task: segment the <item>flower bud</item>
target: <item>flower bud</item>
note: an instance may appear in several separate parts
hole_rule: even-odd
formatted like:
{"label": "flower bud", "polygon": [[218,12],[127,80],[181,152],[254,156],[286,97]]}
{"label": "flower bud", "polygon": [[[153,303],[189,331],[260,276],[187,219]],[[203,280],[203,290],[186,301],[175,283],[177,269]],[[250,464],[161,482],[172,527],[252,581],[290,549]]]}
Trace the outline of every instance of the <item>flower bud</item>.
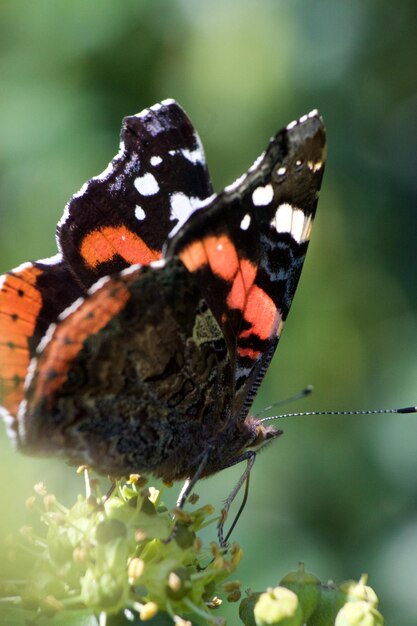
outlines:
{"label": "flower bud", "polygon": [[380,612],[368,602],[359,600],[355,600],[346,603],[340,610],[337,615],[335,622],[334,621],[335,626],[384,626],[384,620]]}
{"label": "flower bud", "polygon": [[167,592],[168,597],[174,600],[179,600],[183,598],[187,593],[189,589],[189,584],[190,576],[188,570],[184,567],[180,567],[170,572],[168,577]]}
{"label": "flower bud", "polygon": [[343,605],[345,600],[345,596],[335,584],[330,583],[326,585],[322,585],[320,598],[318,604],[307,622],[308,626],[334,626],[336,616],[339,610]]}
{"label": "flower bud", "polygon": [[372,587],[367,585],[367,575],[363,574],[358,582],[353,580],[349,580],[344,582],[339,585],[340,590],[346,595],[346,602],[354,601],[356,600],[365,601],[376,607],[377,607],[379,602],[378,597]]}
{"label": "flower bud", "polygon": [[307,622],[308,618],[312,615],[319,602],[321,594],[321,583],[318,577],[311,573],[304,570],[304,564],[300,562],[298,571],[290,572],[281,580],[279,584],[284,587],[293,591],[298,597],[303,613],[303,621]]}
{"label": "flower bud", "polygon": [[147,602],[142,608],[140,611],[140,619],[143,621],[147,621],[151,619],[157,614],[158,610],[158,605],[154,602]]}
{"label": "flower bud", "polygon": [[301,626],[303,619],[302,609],[297,596],[294,592],[284,587],[279,586],[260,594],[254,608],[254,612],[255,622],[257,626]]}

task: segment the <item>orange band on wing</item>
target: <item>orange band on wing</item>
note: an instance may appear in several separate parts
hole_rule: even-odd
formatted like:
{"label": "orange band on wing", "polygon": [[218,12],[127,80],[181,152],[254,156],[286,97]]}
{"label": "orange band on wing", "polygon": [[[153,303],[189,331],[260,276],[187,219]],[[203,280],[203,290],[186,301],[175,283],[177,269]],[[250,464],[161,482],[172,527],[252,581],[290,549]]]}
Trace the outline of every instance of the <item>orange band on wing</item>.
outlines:
{"label": "orange band on wing", "polygon": [[112,260],[117,254],[123,258],[130,264],[139,263],[143,265],[147,265],[151,262],[161,258],[161,253],[147,246],[141,237],[122,225],[117,227],[105,227],[92,231],[83,239],[80,252],[87,265],[95,269],[101,264]]}
{"label": "orange band on wing", "polygon": [[260,339],[268,339],[274,334],[280,334],[282,326],[282,319],[273,301],[264,290],[254,284],[248,294],[245,310],[245,320],[251,323],[252,327],[241,332],[240,336],[243,337],[249,336],[251,333],[255,333]]}
{"label": "orange band on wing", "polygon": [[[283,322],[274,302],[266,292],[255,284],[257,272],[257,267],[247,259],[239,259],[236,247],[226,234],[218,236],[210,235],[185,247],[179,256],[189,271],[196,271],[208,264],[213,273],[232,284],[226,303],[229,309],[236,309],[240,310],[245,321],[252,325],[248,329],[241,331],[238,337],[243,338],[255,335],[260,339],[265,340],[280,334]],[[255,360],[260,356],[261,352],[249,347],[238,347],[239,354]],[[221,321],[222,325],[227,322],[223,314]]]}
{"label": "orange band on wing", "polygon": [[65,381],[76,357],[83,348],[84,341],[98,332],[112,319],[118,314],[130,297],[130,293],[127,284],[121,281],[108,281],[99,289],[84,300],[76,310],[69,314],[67,318],[59,322],[55,329],[52,337],[39,358],[40,367],[35,386],[35,393],[30,403],[35,404],[46,397],[52,402],[52,396],[62,385]]}
{"label": "orange band on wing", "polygon": [[22,400],[24,383],[30,361],[29,342],[34,333],[37,320],[42,304],[41,294],[35,287],[37,277],[42,273],[40,269],[28,264],[20,270],[4,275],[0,291],[0,402],[11,415],[16,415],[18,406]]}
{"label": "orange band on wing", "polygon": [[[241,271],[237,273],[231,290],[226,301],[230,309],[237,308],[243,311],[245,321],[251,324],[251,327],[240,332],[239,337],[242,338],[248,337],[253,334],[263,340],[269,339],[272,335],[280,335],[282,327],[282,320],[274,302],[266,292],[261,288],[254,284],[257,270],[248,260],[242,260],[240,265]],[[260,352],[246,347],[238,347],[239,356],[248,356],[254,360],[260,355]]]}
{"label": "orange band on wing", "polygon": [[[239,270],[235,275],[232,288],[228,296],[227,301],[229,308],[245,309],[246,311],[248,294],[253,285],[254,281],[256,277],[257,269],[250,261],[243,259],[238,267]],[[245,318],[247,317],[245,312]]]}
{"label": "orange band on wing", "polygon": [[235,246],[226,235],[215,236],[211,235],[203,239],[192,243],[183,249],[179,257],[189,271],[192,272],[202,268],[204,265],[208,264],[213,272],[225,280],[229,281],[233,279],[239,268],[239,261]]}

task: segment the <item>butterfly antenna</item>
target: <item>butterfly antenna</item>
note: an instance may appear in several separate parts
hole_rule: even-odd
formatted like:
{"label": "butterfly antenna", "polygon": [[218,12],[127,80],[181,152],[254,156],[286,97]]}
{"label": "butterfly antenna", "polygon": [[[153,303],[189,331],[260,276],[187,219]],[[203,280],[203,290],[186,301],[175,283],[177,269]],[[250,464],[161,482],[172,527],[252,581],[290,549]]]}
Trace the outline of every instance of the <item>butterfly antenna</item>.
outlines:
{"label": "butterfly antenna", "polygon": [[291,417],[309,416],[328,415],[362,415],[385,414],[402,414],[417,413],[417,406],[410,406],[410,407],[387,409],[364,410],[356,411],[313,411],[292,413],[288,413],[264,418],[261,420],[262,422],[277,419]]}
{"label": "butterfly antenna", "polygon": [[313,385],[307,385],[304,389],[285,399],[276,402],[262,409],[257,413],[255,417],[258,417],[267,412],[278,407],[304,398],[310,395],[313,391]]}

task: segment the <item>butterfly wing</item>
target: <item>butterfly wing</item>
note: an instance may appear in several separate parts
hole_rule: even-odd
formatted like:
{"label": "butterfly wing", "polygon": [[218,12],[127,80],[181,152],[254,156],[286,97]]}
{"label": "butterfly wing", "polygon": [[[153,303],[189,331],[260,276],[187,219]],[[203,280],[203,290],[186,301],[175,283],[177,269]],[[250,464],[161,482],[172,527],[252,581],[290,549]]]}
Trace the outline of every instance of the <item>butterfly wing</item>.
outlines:
{"label": "butterfly wing", "polygon": [[42,342],[26,385],[26,399],[19,409],[19,449],[30,454],[59,455],[76,463],[88,464],[100,472],[117,476],[135,472],[151,472],[167,480],[185,478],[195,470],[207,443],[229,419],[232,402],[231,368],[223,335],[207,306],[193,277],[178,259],[170,259],[148,267],[134,266],[123,272],[98,281],[81,300],[63,314],[56,325],[51,326]]}
{"label": "butterfly wing", "polygon": [[203,210],[196,210],[183,227],[172,239],[167,253],[178,256],[192,274],[196,276],[203,295],[219,324],[226,339],[234,372],[235,398],[235,416],[245,417],[273,355],[292,302],[307,250],[311,228],[315,213],[324,166],[325,152],[325,131],[318,112],[313,112],[288,125],[271,140],[268,147],[246,174],[205,205]]}
{"label": "butterfly wing", "polygon": [[188,117],[175,101],[167,100],[135,115],[124,118],[121,133],[120,151],[102,173],[88,181],[67,205],[57,228],[58,243],[65,259],[74,274],[88,288],[99,278],[119,271],[135,263],[146,265],[162,256],[162,250],[170,231],[185,222],[197,203],[209,196],[212,191],[201,142]]}
{"label": "butterfly wing", "polygon": [[35,355],[36,349],[51,322],[55,321],[60,313],[84,293],[83,289],[77,284],[60,255],[33,263],[28,262],[0,277],[0,403],[3,407],[3,414],[13,431],[18,407],[24,396],[24,383],[31,358]]}
{"label": "butterfly wing", "polygon": [[123,120],[120,151],[103,173],[88,181],[67,205],[57,228],[58,243],[62,252],[51,259],[32,263],[26,263],[0,278],[0,401],[9,415],[15,416],[19,403],[23,398],[24,382],[29,364],[37,346],[50,324],[56,321],[60,313],[86,292],[86,288],[102,276],[118,271],[134,263],[147,264],[160,257],[169,232],[175,226],[186,220],[195,202],[207,197],[212,190],[200,140],[188,117],[176,102],[168,100]]}

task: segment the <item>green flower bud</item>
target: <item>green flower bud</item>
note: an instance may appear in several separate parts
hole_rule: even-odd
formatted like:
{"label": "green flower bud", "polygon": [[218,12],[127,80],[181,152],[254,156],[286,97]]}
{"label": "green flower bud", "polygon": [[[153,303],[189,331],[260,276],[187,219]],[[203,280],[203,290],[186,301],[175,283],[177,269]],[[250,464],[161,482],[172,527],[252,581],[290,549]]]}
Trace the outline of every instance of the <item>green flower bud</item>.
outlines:
{"label": "green flower bud", "polygon": [[254,592],[247,597],[242,600],[239,606],[239,616],[245,626],[256,626],[254,614],[254,609],[257,602],[262,592]]}
{"label": "green flower bud", "polygon": [[306,622],[317,606],[319,602],[321,594],[321,583],[318,577],[311,573],[304,570],[304,564],[300,562],[298,570],[289,573],[280,581],[280,585],[295,592],[298,597],[303,613],[303,621]]}
{"label": "green flower bud", "polygon": [[294,592],[284,587],[279,586],[261,594],[255,605],[254,614],[256,626],[301,626],[303,619],[302,609],[297,596]]}
{"label": "green flower bud", "polygon": [[384,619],[380,612],[373,606],[366,601],[354,600],[355,601],[348,602],[340,609],[334,622],[335,626],[384,626]]}
{"label": "green flower bud", "polygon": [[174,538],[176,542],[180,548],[185,549],[191,547],[194,543],[196,536],[194,532],[187,526],[181,523],[177,523],[174,532]]}
{"label": "green flower bud", "polygon": [[308,626],[334,626],[335,619],[338,612],[345,602],[345,596],[336,585],[330,583],[326,585],[322,585],[320,598],[317,606],[307,622]]}

